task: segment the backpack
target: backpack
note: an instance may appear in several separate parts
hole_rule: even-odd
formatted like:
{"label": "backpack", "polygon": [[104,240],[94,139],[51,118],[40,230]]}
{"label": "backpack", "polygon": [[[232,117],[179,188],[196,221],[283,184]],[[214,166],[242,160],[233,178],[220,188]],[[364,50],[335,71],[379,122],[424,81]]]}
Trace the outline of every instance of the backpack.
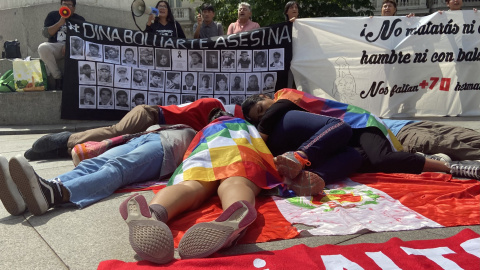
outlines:
{"label": "backpack", "polygon": [[17,41],[19,40],[15,40],[13,41],[5,41],[4,46],[4,52],[2,52],[2,58],[21,58],[20,46],[20,42]]}
{"label": "backpack", "polygon": [[15,87],[13,70],[11,69],[4,73],[0,78],[0,92],[16,92]]}

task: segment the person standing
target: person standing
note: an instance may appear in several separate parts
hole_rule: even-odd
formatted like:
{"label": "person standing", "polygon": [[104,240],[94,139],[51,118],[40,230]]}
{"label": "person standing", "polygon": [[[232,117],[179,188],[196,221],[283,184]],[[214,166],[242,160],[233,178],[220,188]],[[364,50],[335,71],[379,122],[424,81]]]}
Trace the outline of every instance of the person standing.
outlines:
{"label": "person standing", "polygon": [[213,21],[215,14],[214,7],[210,4],[205,3],[201,8],[202,14],[197,14],[197,22],[193,26],[194,38],[209,38],[215,36],[222,36],[224,33],[222,23]]}
{"label": "person standing", "polygon": [[237,21],[230,24],[228,28],[227,35],[248,31],[260,28],[259,24],[251,20],[252,12],[250,4],[249,4],[245,2],[241,2],[238,6],[238,19]]}
{"label": "person standing", "polygon": [[173,14],[169,5],[167,1],[162,1],[157,2],[156,8],[160,11],[157,18],[154,14],[150,14],[144,32],[153,33],[158,34],[164,36],[182,38],[186,38],[186,37],[181,26],[174,18]]}
{"label": "person standing", "polygon": [[[67,18],[61,17],[58,10],[48,12],[48,14],[44,22],[42,34],[49,40],[40,44],[38,48],[38,52],[41,59],[45,64],[48,70],[48,71],[55,80],[55,90],[62,90],[62,74],[56,61],[64,58],[65,52],[66,30],[67,30],[66,23]],[[62,0],[60,5],[67,7],[71,10],[71,15],[68,20],[72,19],[77,20],[86,21],[83,17],[75,13],[76,4],[76,0]]]}

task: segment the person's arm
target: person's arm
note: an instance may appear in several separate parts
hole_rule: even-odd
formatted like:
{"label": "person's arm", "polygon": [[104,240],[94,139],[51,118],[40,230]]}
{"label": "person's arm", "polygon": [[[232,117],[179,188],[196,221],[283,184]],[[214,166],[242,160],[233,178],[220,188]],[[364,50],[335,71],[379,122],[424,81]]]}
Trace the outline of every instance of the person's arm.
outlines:
{"label": "person's arm", "polygon": [[266,141],[273,131],[275,127],[280,120],[288,111],[295,110],[303,110],[291,101],[286,99],[282,99],[277,101],[273,104],[266,110],[257,127],[257,131],[258,130],[262,138]]}
{"label": "person's arm", "polygon": [[152,24],[153,24],[155,19],[155,15],[154,14],[150,14],[146,24],[146,28],[145,28],[144,32],[148,32],[150,33],[154,32],[153,27],[152,29]]}
{"label": "person's arm", "polygon": [[194,39],[195,37],[195,39],[200,37],[200,29],[202,25],[203,21],[201,14],[199,13],[197,16],[197,23],[193,25]]}
{"label": "person's arm", "polygon": [[223,26],[222,24],[218,22],[217,24],[216,22],[218,33],[217,32],[218,36],[222,36],[224,35],[224,31]]}
{"label": "person's arm", "polygon": [[52,12],[47,15],[47,16],[44,22],[44,29],[43,33],[45,37],[49,38],[55,35],[65,23],[66,19],[60,16],[59,20],[55,22],[55,17],[54,17]]}
{"label": "person's arm", "polygon": [[228,28],[227,33],[227,35],[233,34],[234,32],[235,27],[235,23],[231,23]]}

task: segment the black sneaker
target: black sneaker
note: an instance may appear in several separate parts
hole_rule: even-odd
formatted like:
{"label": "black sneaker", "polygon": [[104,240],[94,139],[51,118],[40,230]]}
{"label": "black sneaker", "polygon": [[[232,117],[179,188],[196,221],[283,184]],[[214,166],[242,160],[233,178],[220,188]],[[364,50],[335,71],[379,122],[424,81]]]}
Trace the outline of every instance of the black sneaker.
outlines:
{"label": "black sneaker", "polygon": [[46,180],[38,176],[35,172],[33,168],[23,156],[18,155],[10,159],[9,165],[10,173],[13,180],[24,197],[25,202],[30,212],[34,215],[42,215],[50,208],[55,205],[62,203],[63,199],[62,198],[61,182],[57,179],[51,180]]}
{"label": "black sneaker", "polygon": [[37,160],[55,159],[59,158],[70,157],[68,154],[67,149],[61,149],[45,152],[36,152],[32,150],[34,149],[29,149],[24,153],[24,157],[30,161]]}
{"label": "black sneaker", "polygon": [[468,178],[480,180],[480,166],[470,165],[455,164],[451,164],[450,167],[450,173],[454,176]]}
{"label": "black sneaker", "polygon": [[19,215],[23,213],[26,209],[26,205],[17,187],[13,181],[10,175],[8,161],[4,156],[0,155],[0,198],[6,210],[12,215]]}
{"label": "black sneaker", "polygon": [[72,133],[67,131],[63,132],[45,135],[33,143],[32,148],[32,150],[38,153],[49,152],[55,150],[62,149],[62,148],[66,149],[67,147],[68,140]]}

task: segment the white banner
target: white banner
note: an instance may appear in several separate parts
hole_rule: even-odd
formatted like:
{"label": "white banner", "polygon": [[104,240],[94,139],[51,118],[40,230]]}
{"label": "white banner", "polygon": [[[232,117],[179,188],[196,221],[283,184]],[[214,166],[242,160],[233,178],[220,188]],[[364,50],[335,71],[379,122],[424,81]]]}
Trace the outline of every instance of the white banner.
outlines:
{"label": "white banner", "polygon": [[361,107],[383,117],[432,116],[480,116],[480,12],[475,13],[471,10],[436,13],[426,17],[407,17],[313,18],[296,20],[293,26],[293,57],[291,67],[298,89],[325,98],[333,99]]}

